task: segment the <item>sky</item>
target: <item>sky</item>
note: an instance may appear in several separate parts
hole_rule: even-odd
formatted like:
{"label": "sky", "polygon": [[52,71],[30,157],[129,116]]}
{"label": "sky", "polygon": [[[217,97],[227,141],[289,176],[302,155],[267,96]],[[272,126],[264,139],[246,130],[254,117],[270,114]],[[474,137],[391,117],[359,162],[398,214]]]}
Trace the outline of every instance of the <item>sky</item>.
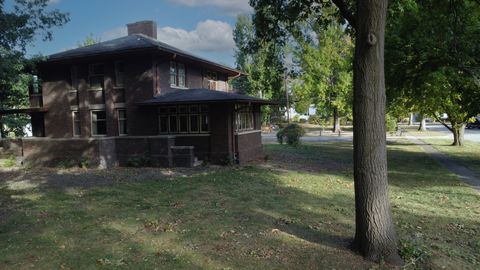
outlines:
{"label": "sky", "polygon": [[116,0],[49,0],[49,8],[56,9],[70,14],[70,21],[62,27],[53,29],[53,41],[44,42],[39,38],[26,50],[29,56],[37,54],[47,55],[78,47],[77,43],[82,41],[91,34],[95,37],[104,41],[127,35],[126,24],[144,20],[153,20],[158,24],[157,36],[159,40],[207,59],[233,67],[235,65],[234,54],[235,45],[233,39],[232,31],[238,14],[249,14],[253,12],[247,0]]}

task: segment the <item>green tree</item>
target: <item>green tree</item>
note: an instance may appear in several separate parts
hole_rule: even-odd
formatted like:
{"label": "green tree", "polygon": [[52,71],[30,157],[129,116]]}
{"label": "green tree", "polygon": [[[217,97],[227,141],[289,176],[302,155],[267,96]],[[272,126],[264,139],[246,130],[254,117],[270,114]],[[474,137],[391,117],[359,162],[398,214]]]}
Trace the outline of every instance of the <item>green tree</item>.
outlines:
{"label": "green tree", "polygon": [[[398,99],[408,100],[417,111],[425,115],[432,115],[452,132],[454,136],[453,145],[463,146],[463,135],[465,126],[469,118],[480,111],[480,48],[478,44],[480,37],[480,3],[476,1],[463,0],[439,1],[430,0],[424,1],[410,1],[393,1],[390,10],[390,19],[386,40],[386,61],[391,64],[386,69],[388,90]],[[449,124],[438,116],[442,113],[447,113]]]}
{"label": "green tree", "polygon": [[[51,28],[65,24],[69,20],[68,14],[62,13],[56,9],[51,10],[47,10],[48,0],[17,0],[13,2],[13,7],[7,10],[4,5],[4,0],[0,0],[0,43],[0,109],[6,109],[19,108],[24,106],[28,106],[28,86],[31,85],[32,79],[31,73],[35,70],[35,63],[38,58],[30,59],[25,59],[25,49],[27,45],[33,42],[36,36],[40,36],[45,40],[52,40],[52,35]],[[6,115],[1,117],[0,130],[3,137],[8,131],[19,135],[23,135],[23,128],[29,119],[24,115]],[[3,130],[6,126],[10,130]]]}
{"label": "green tree", "polygon": [[333,23],[324,28],[318,25],[314,25],[312,31],[316,34],[316,38],[312,40],[306,39],[302,37],[298,37],[299,46],[295,52],[295,59],[299,60],[300,75],[294,84],[293,89],[296,105],[296,110],[300,112],[304,112],[309,109],[310,104],[316,104],[317,111],[322,110],[329,115],[333,115],[334,123],[333,132],[338,132],[341,130],[340,125],[340,117],[345,115],[351,112],[352,96],[352,64],[353,44],[350,37],[343,31],[341,26],[337,23]]}
{"label": "green tree", "polygon": [[[285,52],[284,47],[272,42],[258,42],[258,44],[253,43],[257,41],[255,38],[255,30],[251,18],[245,15],[239,15],[233,33],[236,46],[235,56],[237,68],[247,73],[249,75],[240,77],[234,80],[234,87],[242,93],[268,99],[272,99],[280,101],[280,105],[285,107],[285,98],[283,84],[285,70],[283,61]],[[272,113],[272,108],[267,108],[264,112],[264,121],[267,119],[269,114]],[[257,47],[257,50],[252,51],[252,47]]]}
{"label": "green tree", "polygon": [[83,47],[93,45],[97,43],[101,42],[101,38],[97,37],[97,39],[91,32],[83,41],[79,42],[77,42],[77,47]]}
{"label": "green tree", "polygon": [[329,1],[317,0],[292,1],[286,0],[249,0],[255,11],[254,22],[258,39],[264,39],[279,42],[285,42],[289,32],[295,31],[296,26],[307,19],[311,18],[324,25],[336,19],[340,24],[348,23],[349,28],[355,35],[355,46],[353,76],[354,93],[353,102],[354,138],[354,174],[355,190],[356,228],[354,244],[365,257],[374,260],[384,259],[388,262],[398,264],[404,263],[398,255],[396,235],[392,218],[388,194],[385,113],[386,100],[385,91],[384,62],[384,39],[388,0],[369,0],[355,1],[333,0]]}

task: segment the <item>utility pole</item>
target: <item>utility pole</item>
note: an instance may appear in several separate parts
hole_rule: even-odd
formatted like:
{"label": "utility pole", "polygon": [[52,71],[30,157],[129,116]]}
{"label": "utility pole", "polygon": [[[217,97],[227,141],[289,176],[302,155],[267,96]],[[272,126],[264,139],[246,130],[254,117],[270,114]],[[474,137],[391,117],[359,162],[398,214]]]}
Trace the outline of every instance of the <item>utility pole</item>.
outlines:
{"label": "utility pole", "polygon": [[286,99],[287,118],[288,123],[290,123],[290,112],[289,99],[287,83],[287,71],[285,71],[284,79],[284,83]]}

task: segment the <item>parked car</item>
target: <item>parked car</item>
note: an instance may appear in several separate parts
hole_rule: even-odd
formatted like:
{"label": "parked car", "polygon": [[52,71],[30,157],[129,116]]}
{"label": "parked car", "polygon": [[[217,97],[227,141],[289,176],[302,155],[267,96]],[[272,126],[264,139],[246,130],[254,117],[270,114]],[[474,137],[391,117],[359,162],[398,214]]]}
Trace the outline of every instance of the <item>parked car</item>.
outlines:
{"label": "parked car", "polygon": [[467,123],[466,127],[467,129],[476,128],[480,128],[480,116],[475,116],[477,117],[471,117],[474,119],[472,119]]}

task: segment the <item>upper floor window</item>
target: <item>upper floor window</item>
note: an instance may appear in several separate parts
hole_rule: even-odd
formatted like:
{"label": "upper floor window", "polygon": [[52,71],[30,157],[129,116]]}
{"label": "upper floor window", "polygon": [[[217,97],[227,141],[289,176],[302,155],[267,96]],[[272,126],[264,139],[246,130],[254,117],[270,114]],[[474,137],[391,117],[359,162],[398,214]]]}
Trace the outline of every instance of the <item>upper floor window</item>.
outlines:
{"label": "upper floor window", "polygon": [[124,85],[124,63],[120,61],[116,61],[114,65],[115,77],[115,86],[119,87],[123,87]]}
{"label": "upper floor window", "polygon": [[71,66],[70,69],[70,90],[78,90],[78,79],[77,70],[77,66]]}
{"label": "upper floor window", "polygon": [[39,94],[40,90],[39,81],[39,79],[37,75],[33,75],[32,78],[32,93],[35,94]]}
{"label": "upper floor window", "polygon": [[102,64],[93,64],[89,65],[89,87],[92,89],[103,89],[104,87],[104,65]]}
{"label": "upper floor window", "polygon": [[206,79],[209,80],[217,81],[218,79],[217,73],[212,71],[206,71],[205,74]]}
{"label": "upper floor window", "polygon": [[171,63],[170,61],[170,85],[173,87],[178,87],[185,88],[186,86],[186,74],[185,65],[182,63],[180,63],[172,61]]}

